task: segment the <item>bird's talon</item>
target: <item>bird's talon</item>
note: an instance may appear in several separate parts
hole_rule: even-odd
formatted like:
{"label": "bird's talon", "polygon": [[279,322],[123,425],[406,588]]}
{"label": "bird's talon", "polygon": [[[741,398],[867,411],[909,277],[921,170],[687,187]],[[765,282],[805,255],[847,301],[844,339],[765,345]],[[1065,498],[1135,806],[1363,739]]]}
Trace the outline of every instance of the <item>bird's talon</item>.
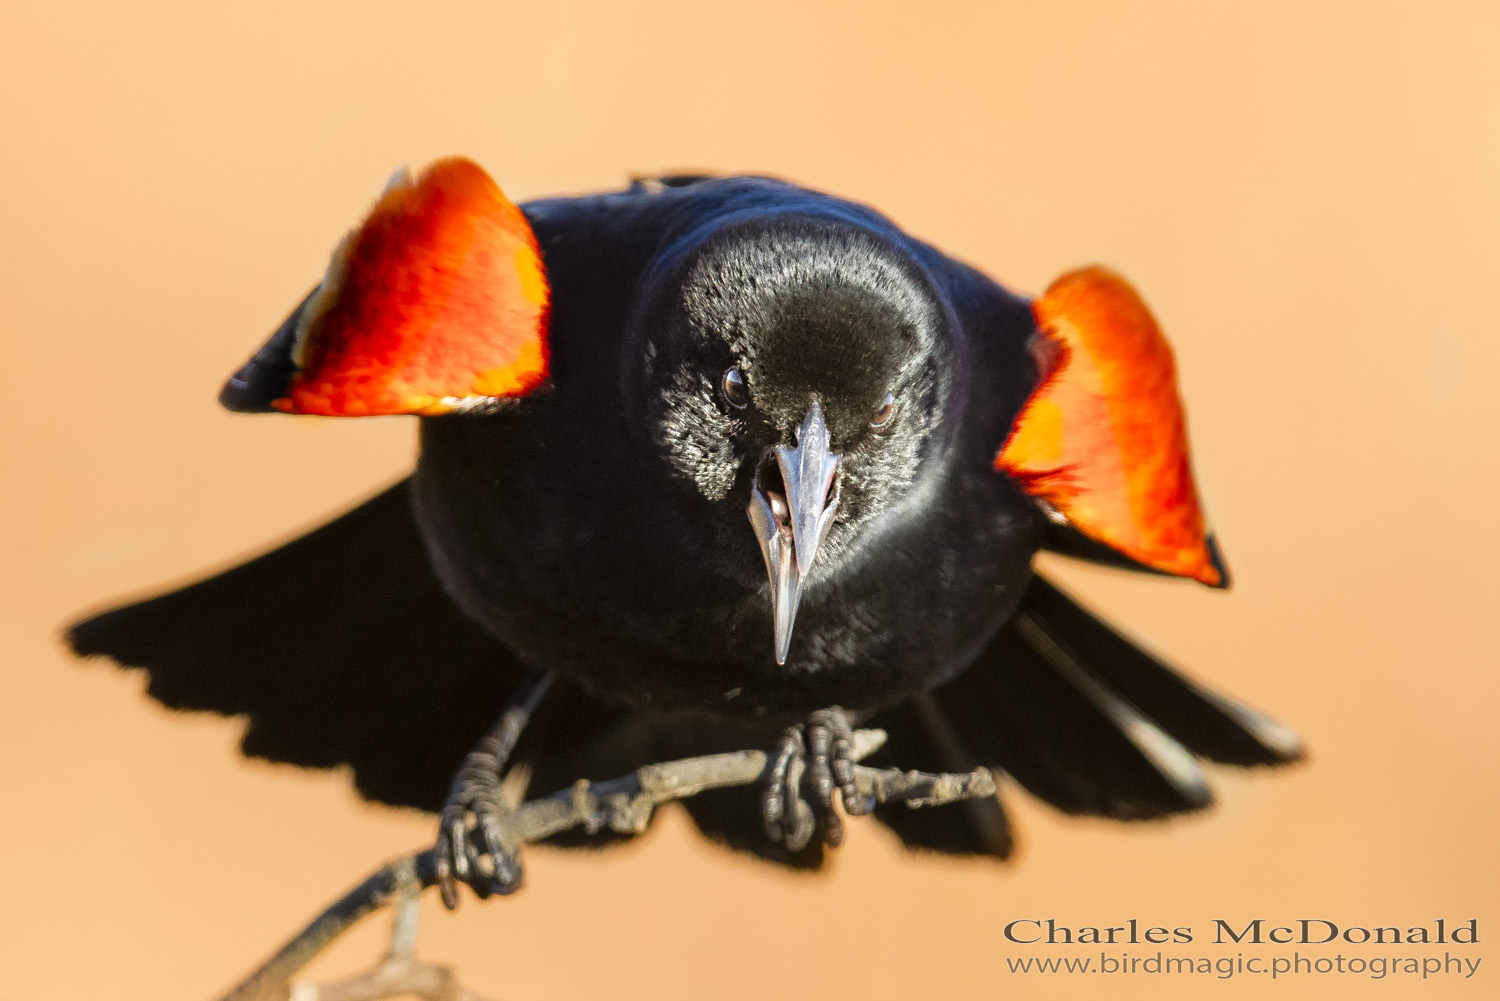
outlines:
{"label": "bird's talon", "polygon": [[792,776],[793,762],[799,762],[805,752],[800,729],[793,727],[784,731],[777,745],[762,797],[762,815],[766,832],[773,842],[783,843],[787,841],[788,832],[784,825],[792,806],[799,798],[796,778]]}
{"label": "bird's talon", "polygon": [[804,850],[811,841],[817,827],[816,819],[812,807],[804,800],[799,797],[793,803],[791,822],[786,831],[786,837],[783,843],[789,852],[795,854]]}
{"label": "bird's talon", "polygon": [[842,799],[844,811],[852,816],[868,813],[873,803],[859,793],[854,776],[852,728],[844,711],[836,706],[813,714],[806,725],[788,728],[777,743],[762,799],[762,814],[768,836],[794,854],[804,850],[816,834],[828,847],[836,847],[843,842],[845,830],[834,798]]}
{"label": "bird's talon", "polygon": [[443,904],[450,910],[456,909],[459,901],[458,884],[463,882],[481,900],[514,892],[522,883],[522,869],[515,851],[507,847],[501,834],[503,816],[507,811],[500,792],[498,776],[493,767],[479,767],[480,763],[471,762],[460,772],[441,815],[437,846],[437,876]]}

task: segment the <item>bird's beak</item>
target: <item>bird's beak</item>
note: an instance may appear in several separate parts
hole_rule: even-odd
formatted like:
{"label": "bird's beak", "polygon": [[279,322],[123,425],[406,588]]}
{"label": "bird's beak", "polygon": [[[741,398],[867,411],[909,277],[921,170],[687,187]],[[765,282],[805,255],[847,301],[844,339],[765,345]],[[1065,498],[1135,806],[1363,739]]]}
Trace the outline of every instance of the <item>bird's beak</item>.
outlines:
{"label": "bird's beak", "polygon": [[795,447],[776,446],[761,463],[752,488],[748,514],[761,548],[769,576],[775,635],[775,651],[778,664],[785,664],[802,585],[813,564],[817,549],[833,518],[838,496],[834,484],[840,456],[830,452],[829,434],[820,405],[815,399],[798,431]]}

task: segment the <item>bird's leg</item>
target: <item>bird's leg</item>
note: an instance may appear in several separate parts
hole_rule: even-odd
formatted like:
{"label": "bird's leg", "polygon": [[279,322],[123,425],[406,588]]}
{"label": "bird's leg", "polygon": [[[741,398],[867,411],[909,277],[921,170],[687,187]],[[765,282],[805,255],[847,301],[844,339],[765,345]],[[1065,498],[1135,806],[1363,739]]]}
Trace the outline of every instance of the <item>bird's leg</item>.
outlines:
{"label": "bird's leg", "polygon": [[538,671],[527,676],[494,726],[471,751],[456,774],[441,813],[436,848],[437,880],[444,905],[451,910],[458,906],[457,882],[467,883],[481,900],[493,894],[508,894],[521,886],[522,874],[517,847],[506,843],[501,831],[501,819],[510,809],[502,793],[501,776],[518,740],[550,682],[550,674]]}
{"label": "bird's leg", "polygon": [[817,832],[826,846],[837,847],[843,840],[844,829],[833,799],[836,790],[848,815],[867,815],[874,806],[870,797],[860,794],[855,781],[852,728],[845,710],[836,706],[813,713],[806,724],[786,729],[777,743],[762,798],[762,815],[768,835],[792,853],[801,852]]}

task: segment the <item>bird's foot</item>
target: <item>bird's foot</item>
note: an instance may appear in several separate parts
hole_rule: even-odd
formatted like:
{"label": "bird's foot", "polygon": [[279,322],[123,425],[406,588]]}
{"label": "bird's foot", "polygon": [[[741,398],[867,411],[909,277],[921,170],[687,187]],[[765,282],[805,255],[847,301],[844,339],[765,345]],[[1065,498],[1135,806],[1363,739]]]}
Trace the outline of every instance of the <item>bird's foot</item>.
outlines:
{"label": "bird's foot", "polygon": [[458,882],[466,883],[481,900],[494,894],[506,895],[520,888],[523,876],[518,850],[505,841],[503,820],[512,810],[506,802],[500,779],[500,762],[482,749],[469,754],[456,776],[440,816],[436,867],[440,892],[445,906],[452,911],[458,906]]}
{"label": "bird's foot", "polygon": [[844,827],[833,800],[837,790],[845,812],[852,816],[870,813],[874,800],[860,793],[855,782],[852,729],[846,711],[836,706],[813,713],[805,725],[790,727],[779,738],[762,798],[762,816],[768,836],[794,854],[804,850],[816,833],[827,846],[836,847],[843,841]]}

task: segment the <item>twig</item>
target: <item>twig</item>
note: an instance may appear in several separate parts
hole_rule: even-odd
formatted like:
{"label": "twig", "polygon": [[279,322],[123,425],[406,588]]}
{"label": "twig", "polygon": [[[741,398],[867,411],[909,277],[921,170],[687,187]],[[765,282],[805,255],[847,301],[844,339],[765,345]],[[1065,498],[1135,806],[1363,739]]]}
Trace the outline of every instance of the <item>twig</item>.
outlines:
{"label": "twig", "polygon": [[[222,1001],[372,1001],[408,993],[432,1001],[481,1001],[458,984],[450,969],[413,960],[417,894],[436,883],[436,853],[431,848],[390,861],[335,902],[225,997]],[[765,751],[749,750],[684,759],[646,766],[618,779],[593,783],[581,780],[572,787],[528,802],[504,818],[503,834],[509,844],[534,843],[578,826],[592,833],[605,829],[624,834],[644,832],[656,807],[712,790],[760,782],[770,763]],[[385,960],[370,972],[328,985],[292,984],[291,978],[361,917],[400,900],[402,905],[393,928],[392,946]],[[938,774],[856,766],[855,777],[860,792],[880,802],[901,802],[913,807],[938,805],[994,795],[996,786],[990,771],[980,768],[966,774]],[[887,736],[880,730],[861,730],[854,733],[853,758],[860,761],[883,745]]]}
{"label": "twig", "polygon": [[325,984],[296,983],[290,986],[289,1001],[374,1001],[401,996],[414,996],[427,1001],[486,1001],[478,995],[462,987],[450,966],[416,961],[415,952],[420,914],[420,887],[414,878],[399,889],[388,952],[382,961],[373,969],[341,981]]}

